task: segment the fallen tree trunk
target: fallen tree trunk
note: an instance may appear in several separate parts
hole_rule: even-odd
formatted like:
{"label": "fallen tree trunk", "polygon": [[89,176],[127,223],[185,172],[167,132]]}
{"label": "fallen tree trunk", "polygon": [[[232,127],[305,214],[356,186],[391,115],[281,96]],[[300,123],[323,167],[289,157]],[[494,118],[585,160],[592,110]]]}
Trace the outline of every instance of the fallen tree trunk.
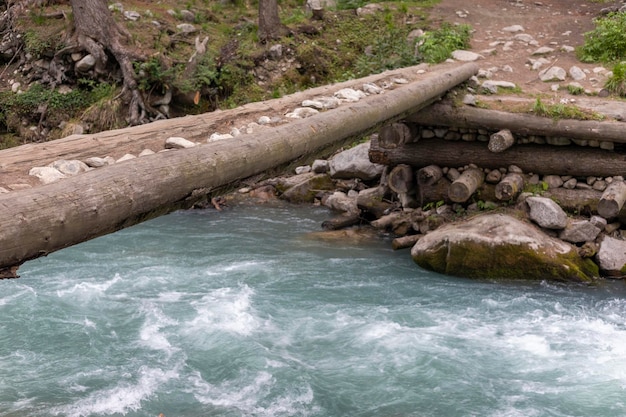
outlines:
{"label": "fallen tree trunk", "polygon": [[[218,110],[213,112],[158,121],[143,125],[85,135],[73,135],[60,139],[43,143],[32,143],[0,151],[0,186],[11,184],[2,182],[4,178],[10,178],[14,182],[38,185],[37,179],[28,176],[29,169],[35,166],[45,166],[58,159],[76,159],[83,160],[90,157],[99,157],[112,156],[115,160],[127,153],[137,154],[146,149],[157,151],[163,148],[163,143],[169,137],[174,136],[183,137],[194,142],[205,142],[213,132],[228,133],[232,127],[233,120],[238,121],[238,127],[257,120],[262,115],[282,115],[301,105],[303,100],[321,96],[331,96],[341,88],[360,88],[365,83],[381,83],[393,78],[404,78],[414,82],[423,79],[428,75],[417,75],[416,67],[408,67],[335,84],[318,87],[289,95],[276,99],[252,103],[230,110]],[[443,64],[431,69],[432,75],[454,69],[459,65]],[[436,95],[426,101],[429,103],[439,97]]]}
{"label": "fallen tree trunk", "polygon": [[391,119],[404,117],[456,85],[464,81],[477,71],[476,64],[466,64],[438,73],[388,92],[305,119],[301,119],[256,135],[243,135],[232,139],[181,150],[159,153],[91,171],[54,183],[29,190],[17,191],[0,195],[0,270],[8,270],[26,261],[95,237],[106,234],[182,207],[187,207],[211,190],[281,165],[334,143],[338,143],[375,128]]}
{"label": "fallen tree trunk", "polygon": [[474,164],[482,168],[497,169],[511,165],[516,165],[524,171],[544,175],[600,176],[612,176],[626,171],[626,155],[595,148],[570,146],[564,147],[533,145],[521,145],[510,148],[500,153],[495,154],[489,151],[485,143],[478,142],[448,141],[433,139],[411,143],[395,149],[382,148],[378,146],[376,140],[372,140],[370,151],[370,160],[376,163],[394,166],[400,164],[408,164],[418,169],[432,164],[448,167],[457,167]]}
{"label": "fallen tree trunk", "polygon": [[541,117],[523,113],[513,113],[484,109],[468,106],[456,106],[446,103],[437,103],[407,117],[406,121],[431,126],[448,126],[492,130],[508,129],[515,134],[561,137],[566,137],[572,139],[606,141],[620,143],[626,143],[626,137],[624,133],[626,126],[623,122],[564,119],[556,120],[551,118]]}

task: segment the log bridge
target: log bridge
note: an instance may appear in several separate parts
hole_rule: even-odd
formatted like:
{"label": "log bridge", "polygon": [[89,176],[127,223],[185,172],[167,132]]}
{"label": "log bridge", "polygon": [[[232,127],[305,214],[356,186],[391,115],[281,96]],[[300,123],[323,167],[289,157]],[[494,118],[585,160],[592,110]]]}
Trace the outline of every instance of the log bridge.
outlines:
{"label": "log bridge", "polygon": [[[256,134],[242,135],[232,139],[205,144],[188,149],[159,153],[87,172],[46,185],[0,194],[0,278],[16,278],[19,266],[24,262],[99,236],[110,233],[177,209],[190,207],[213,190],[274,168],[307,155],[313,155],[321,150],[367,133],[387,123],[403,119],[437,100],[447,92],[476,73],[478,68],[474,63],[435,68],[413,81],[398,87],[305,119],[296,120]],[[93,156],[97,149],[104,155],[120,141],[139,136],[181,136],[180,131],[192,130],[194,134],[206,138],[213,126],[206,123],[207,115],[203,115],[126,129],[84,136],[0,151],[0,175],[15,172],[14,160],[27,160],[32,164],[24,170],[36,165],[46,165],[57,159],[76,157],[75,147],[90,147]],[[416,74],[416,68],[382,74],[378,79],[406,74]],[[49,160],[37,161],[35,155],[47,155]],[[351,85],[362,85],[365,79],[353,81]]]}

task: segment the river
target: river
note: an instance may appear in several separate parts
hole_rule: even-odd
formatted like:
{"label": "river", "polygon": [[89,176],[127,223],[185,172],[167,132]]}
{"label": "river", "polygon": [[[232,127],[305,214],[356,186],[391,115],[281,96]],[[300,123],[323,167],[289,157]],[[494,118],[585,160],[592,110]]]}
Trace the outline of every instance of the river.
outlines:
{"label": "river", "polygon": [[148,417],[251,416],[388,417],[411,416],[625,416],[626,412],[626,291],[621,281],[590,287],[540,282],[500,283],[448,277],[422,270],[411,261],[408,250],[393,252],[388,239],[372,239],[353,244],[315,239],[310,236],[330,214],[325,209],[309,207],[233,207],[221,212],[213,210],[181,211],[28,262],[20,268],[21,279],[0,281],[0,417],[68,416],[111,416]]}

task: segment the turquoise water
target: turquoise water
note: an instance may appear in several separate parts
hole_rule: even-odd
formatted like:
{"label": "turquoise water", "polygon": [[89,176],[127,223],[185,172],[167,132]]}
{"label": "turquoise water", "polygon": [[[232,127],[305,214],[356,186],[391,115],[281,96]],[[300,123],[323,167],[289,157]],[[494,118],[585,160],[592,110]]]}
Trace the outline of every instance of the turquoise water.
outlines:
{"label": "turquoise water", "polygon": [[226,211],[182,211],[34,260],[20,267],[21,279],[0,282],[0,416],[189,416],[622,416],[626,415],[626,293],[621,282],[590,288],[539,283],[491,283],[447,277],[424,271],[413,264],[407,251],[391,252],[389,241],[377,240],[356,246],[313,239],[308,234],[330,216],[325,209],[284,207],[234,207]]}

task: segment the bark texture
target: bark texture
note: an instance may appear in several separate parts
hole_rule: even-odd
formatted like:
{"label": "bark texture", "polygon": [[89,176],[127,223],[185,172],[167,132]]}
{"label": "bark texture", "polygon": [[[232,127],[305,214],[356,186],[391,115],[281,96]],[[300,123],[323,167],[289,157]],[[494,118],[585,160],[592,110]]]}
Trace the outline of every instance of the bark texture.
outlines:
{"label": "bark texture", "polygon": [[278,39],[279,38],[286,33],[286,29],[282,24],[280,20],[277,0],[259,0],[259,11],[258,34],[259,39],[261,42],[265,42]]}
{"label": "bark texture", "polygon": [[488,150],[484,143],[456,141],[452,142],[434,139],[436,140],[423,140],[394,149],[380,148],[374,139],[370,150],[370,158],[372,162],[388,165],[408,164],[418,168],[432,164],[451,167],[456,167],[474,164],[483,168],[497,169],[511,165],[516,165],[525,172],[531,172],[543,175],[554,174],[558,175],[587,176],[612,176],[618,173],[626,172],[626,155],[594,148],[571,146],[564,147],[533,145],[522,145],[513,147],[496,155]]}
{"label": "bark texture", "polygon": [[134,125],[146,122],[146,107],[138,87],[132,62],[138,57],[124,42],[129,42],[131,38],[129,33],[121,25],[117,24],[108,8],[106,0],[70,0],[74,18],[75,34],[79,48],[86,50],[96,58],[96,72],[104,73],[108,59],[107,51],[111,53],[119,65],[123,76],[123,95],[128,102],[129,110],[129,124]]}
{"label": "bark texture", "polygon": [[428,107],[408,117],[405,121],[434,126],[450,126],[479,129],[496,130],[508,129],[515,134],[564,137],[582,140],[592,140],[607,141],[619,143],[626,143],[626,136],[624,132],[626,126],[623,122],[599,121],[592,121],[565,119],[558,120],[526,114],[519,114],[478,108],[467,106],[456,107],[448,103],[439,103]]}

